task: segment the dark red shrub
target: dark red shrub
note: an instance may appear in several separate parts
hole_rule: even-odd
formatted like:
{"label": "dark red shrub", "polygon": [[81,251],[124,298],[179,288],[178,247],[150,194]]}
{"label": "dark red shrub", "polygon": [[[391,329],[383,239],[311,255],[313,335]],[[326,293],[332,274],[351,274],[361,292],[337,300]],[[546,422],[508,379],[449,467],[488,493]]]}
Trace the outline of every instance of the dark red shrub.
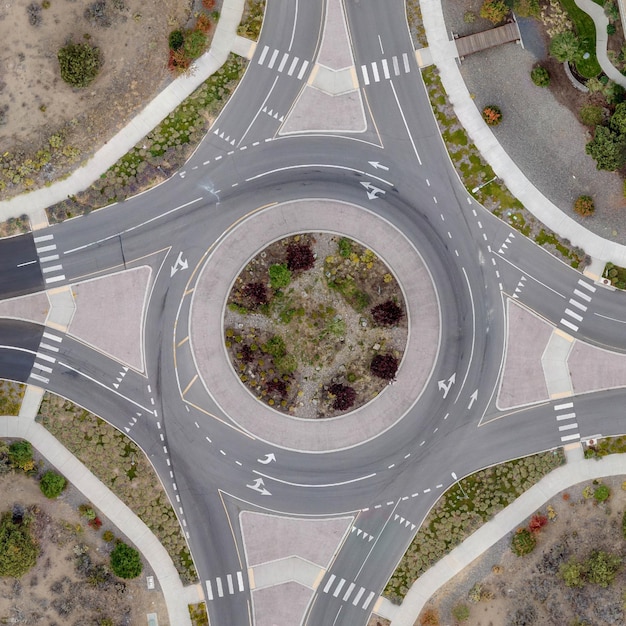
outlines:
{"label": "dark red shrub", "polygon": [[241,348],[241,350],[237,353],[237,357],[244,363],[249,363],[253,361],[254,355],[252,349],[245,343]]}
{"label": "dark red shrub", "polygon": [[266,389],[270,395],[275,394],[285,397],[287,393],[287,384],[282,380],[278,379],[274,379],[267,382]]}
{"label": "dark red shrub", "polygon": [[329,386],[329,393],[335,396],[332,407],[336,410],[344,411],[353,406],[356,398],[356,392],[352,387],[337,383]]}
{"label": "dark red shrub", "polygon": [[242,292],[243,296],[249,299],[255,305],[262,305],[267,303],[267,292],[265,284],[258,282],[254,283],[247,283],[243,288]]}
{"label": "dark red shrub", "polygon": [[398,360],[393,355],[387,354],[377,354],[372,360],[370,367],[371,373],[382,379],[390,381],[394,379],[398,368]]}
{"label": "dark red shrub", "polygon": [[529,530],[534,533],[538,533],[548,522],[548,518],[542,514],[538,513],[533,515],[529,523]]}
{"label": "dark red shrub", "polygon": [[380,326],[392,326],[397,324],[404,314],[401,307],[391,300],[387,300],[387,301],[374,307],[371,311],[375,323]]}
{"label": "dark red shrub", "polygon": [[99,530],[102,525],[102,521],[97,517],[89,521],[88,525],[95,530]]}
{"label": "dark red shrub", "polygon": [[313,252],[308,244],[290,243],[287,249],[287,266],[290,271],[309,270],[314,264],[315,260]]}

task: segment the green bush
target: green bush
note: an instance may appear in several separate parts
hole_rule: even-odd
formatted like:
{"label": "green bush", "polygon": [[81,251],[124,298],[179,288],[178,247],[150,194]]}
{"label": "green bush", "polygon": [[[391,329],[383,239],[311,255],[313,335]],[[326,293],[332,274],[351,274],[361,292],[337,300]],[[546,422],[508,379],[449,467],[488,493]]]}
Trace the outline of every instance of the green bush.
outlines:
{"label": "green bush", "polygon": [[611,23],[608,23],[606,29],[607,35],[614,35],[616,32],[616,28],[615,24]]}
{"label": "green bush", "polygon": [[582,564],[577,562],[572,558],[566,563],[560,566],[559,573],[564,581],[566,586],[574,588],[582,588],[584,585],[584,568]]}
{"label": "green bush", "polygon": [[494,24],[496,24],[503,21],[509,12],[509,8],[503,0],[484,0],[480,10],[480,15],[482,18],[490,20]]}
{"label": "green bush", "polygon": [[208,39],[206,34],[199,30],[186,31],[184,35],[184,42],[183,46],[186,57],[193,60],[201,56],[207,48]]}
{"label": "green bush", "polygon": [[168,40],[170,50],[178,51],[183,45],[185,40],[182,30],[175,30],[170,33]]}
{"label": "green bush", "polygon": [[96,77],[102,65],[100,50],[96,47],[91,46],[87,43],[69,43],[58,51],[57,57],[59,63],[61,76],[64,81],[70,85],[77,88],[83,88],[90,84]]}
{"label": "green bush", "polygon": [[65,488],[66,484],[66,479],[61,475],[53,471],[47,471],[42,477],[40,481],[40,488],[42,492],[46,497],[51,499],[56,498],[60,495]]}
{"label": "green bush", "polygon": [[568,30],[556,35],[551,39],[549,49],[550,53],[557,61],[562,62],[569,61],[574,62],[580,60],[583,54],[583,45],[580,39],[573,31]]}
{"label": "green bush", "polygon": [[268,340],[262,347],[262,350],[266,353],[275,358],[279,358],[285,355],[286,351],[284,341],[281,336],[275,335]]}
{"label": "green bush", "polygon": [[585,564],[585,567],[588,581],[605,588],[609,586],[614,581],[618,571],[621,566],[621,557],[615,554],[612,554],[597,550],[593,552]]}
{"label": "green bush", "polygon": [[610,489],[605,485],[601,483],[594,491],[593,495],[596,501],[600,502],[604,502],[609,498],[610,494]]}
{"label": "green bush", "polygon": [[459,622],[463,622],[468,620],[470,615],[470,610],[468,606],[464,604],[457,604],[452,610],[452,614],[455,619]]}
{"label": "green bush", "polygon": [[39,553],[39,548],[30,531],[30,519],[25,517],[20,523],[14,523],[11,512],[5,512],[0,519],[0,576],[19,578],[32,568],[35,564]]}
{"label": "green bush", "polygon": [[531,553],[536,546],[536,538],[527,528],[519,528],[513,536],[511,547],[513,552],[518,556],[523,556]]}
{"label": "green bush", "polygon": [[14,442],[10,445],[8,455],[10,460],[13,465],[21,469],[30,469],[33,461],[33,451],[30,442],[23,440]]}
{"label": "green bush", "polygon": [[580,118],[583,124],[590,126],[595,126],[601,124],[604,120],[604,111],[602,107],[594,105],[586,105],[580,108]]}
{"label": "green bush", "polygon": [[543,87],[547,87],[550,83],[550,77],[549,73],[547,69],[541,66],[537,66],[531,70],[531,79],[536,86]]}
{"label": "green bush", "polygon": [[352,241],[348,238],[340,238],[338,245],[339,254],[344,258],[348,258],[352,251]]}
{"label": "green bush", "polygon": [[121,541],[115,547],[111,553],[110,558],[111,569],[119,578],[130,579],[138,577],[142,571],[142,564],[139,552]]}
{"label": "green bush", "polygon": [[283,289],[291,283],[291,273],[286,264],[274,264],[270,266],[268,273],[269,273],[271,287],[275,290]]}

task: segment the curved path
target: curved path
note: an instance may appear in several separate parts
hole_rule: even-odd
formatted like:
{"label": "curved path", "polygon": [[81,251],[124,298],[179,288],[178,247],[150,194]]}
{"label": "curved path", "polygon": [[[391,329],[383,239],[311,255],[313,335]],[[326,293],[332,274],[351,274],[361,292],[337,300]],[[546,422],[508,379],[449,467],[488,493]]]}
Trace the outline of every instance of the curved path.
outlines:
{"label": "curved path", "polygon": [[[419,252],[402,234],[386,220],[361,207],[337,201],[304,200],[286,203],[266,209],[247,218],[221,240],[208,259],[196,283],[190,315],[190,339],[197,368],[209,393],[224,412],[244,430],[266,441],[294,450],[319,452],[340,449],[360,444],[382,433],[401,419],[418,399],[430,379],[437,356],[441,338],[441,325],[438,299],[431,275]],[[222,321],[224,308],[233,282],[245,264],[270,242],[300,232],[323,230],[346,235],[358,241],[382,257],[394,273],[405,294],[409,324],[408,342],[396,381],[381,392],[375,400],[341,417],[321,420],[306,420],[288,416],[271,409],[252,396],[237,378],[224,347]]]}

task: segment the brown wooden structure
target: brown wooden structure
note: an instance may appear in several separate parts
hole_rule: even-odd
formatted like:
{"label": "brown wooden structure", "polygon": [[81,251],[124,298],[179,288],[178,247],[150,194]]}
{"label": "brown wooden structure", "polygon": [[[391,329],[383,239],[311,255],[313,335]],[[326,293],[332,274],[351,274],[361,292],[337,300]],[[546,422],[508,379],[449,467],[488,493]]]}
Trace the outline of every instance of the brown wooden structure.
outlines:
{"label": "brown wooden structure", "polygon": [[465,56],[493,47],[506,43],[521,41],[521,35],[516,21],[513,20],[503,25],[478,33],[462,37],[455,37],[455,41],[459,58],[462,60]]}

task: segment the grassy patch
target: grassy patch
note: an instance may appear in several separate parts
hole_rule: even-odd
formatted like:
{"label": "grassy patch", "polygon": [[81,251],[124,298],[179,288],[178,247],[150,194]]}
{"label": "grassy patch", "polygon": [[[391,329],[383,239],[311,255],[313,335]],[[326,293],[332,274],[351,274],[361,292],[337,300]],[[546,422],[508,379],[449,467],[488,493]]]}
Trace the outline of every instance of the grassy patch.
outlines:
{"label": "grassy patch", "polygon": [[606,265],[603,273],[603,277],[611,281],[611,284],[615,287],[621,289],[626,289],[626,268],[621,267],[613,264],[609,262]]}
{"label": "grassy patch", "polygon": [[595,24],[589,15],[583,11],[576,5],[574,0],[560,0],[561,4],[567,12],[575,27],[577,33],[583,43],[583,49],[585,53],[589,53],[589,59],[582,59],[576,63],[576,68],[581,75],[587,78],[591,78],[599,75],[602,71],[595,54],[596,37]]}
{"label": "grassy patch", "polygon": [[610,454],[619,454],[626,453],[626,436],[622,435],[623,436],[611,437],[606,437],[596,441],[595,445],[587,445],[585,452],[585,458],[597,458],[597,459]]}
{"label": "grassy patch", "polygon": [[456,117],[447,97],[436,68],[432,66],[423,70],[422,74],[429,96],[432,108],[445,144],[456,170],[469,193],[495,215],[526,236],[530,238],[575,268],[580,267],[586,260],[584,251],[578,248],[572,248],[568,242],[545,228],[499,180],[490,181],[496,176],[489,164],[485,162],[475,145],[471,143],[466,132]]}
{"label": "grassy patch", "polygon": [[16,416],[19,412],[26,387],[24,384],[6,380],[0,380],[0,415],[7,416]]}
{"label": "grassy patch", "polygon": [[464,479],[446,491],[424,520],[417,534],[387,585],[384,594],[395,603],[400,603],[415,580],[498,512],[507,506],[551,471],[565,462],[562,448],[554,451],[537,454],[482,470]]}
{"label": "grassy patch", "polygon": [[247,61],[232,53],[225,64],[171,113],[161,123],[86,190],[46,209],[50,223],[56,223],[124,199],[152,186],[181,167],[204,136],[235,88],[245,69]]}
{"label": "grassy patch", "polygon": [[242,20],[237,30],[237,34],[257,42],[260,34],[266,4],[265,0],[246,0]]}
{"label": "grassy patch", "polygon": [[98,417],[62,398],[46,393],[43,400],[37,420],[58,439],[110,489],[137,514],[156,536],[170,555],[184,584],[197,582],[197,575],[177,518],[154,470],[142,451],[122,433]]}
{"label": "grassy patch", "polygon": [[204,602],[192,605],[188,605],[190,617],[192,622],[192,626],[208,626],[209,623],[206,609],[206,605]]}

